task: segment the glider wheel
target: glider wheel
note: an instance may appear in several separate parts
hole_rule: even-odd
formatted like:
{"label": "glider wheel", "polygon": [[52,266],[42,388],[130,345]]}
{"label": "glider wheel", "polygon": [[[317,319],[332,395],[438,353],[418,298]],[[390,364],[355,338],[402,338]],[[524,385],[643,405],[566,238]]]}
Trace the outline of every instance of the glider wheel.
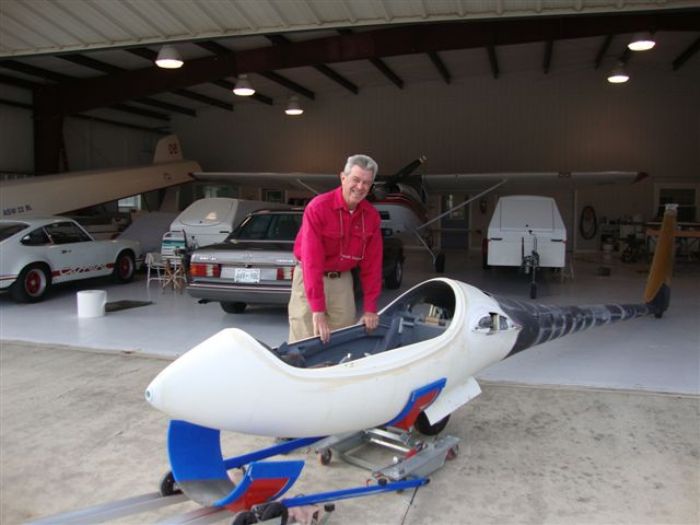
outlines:
{"label": "glider wheel", "polygon": [[236,516],[232,522],[232,525],[250,525],[258,523],[258,519],[252,511],[245,511],[247,512],[242,512],[236,515]]}
{"label": "glider wheel", "polygon": [[325,466],[329,465],[332,459],[332,451],[331,449],[327,449],[325,450],[319,454],[319,460],[321,464]]}
{"label": "glider wheel", "polygon": [[424,412],[421,412],[416,420],[415,425],[415,429],[423,435],[432,436],[439,434],[444,429],[447,424],[449,420],[449,415],[442,419],[431,425],[429,422],[427,417]]}
{"label": "glider wheel", "polygon": [[179,494],[183,491],[176,487],[176,482],[173,475],[172,471],[169,471],[162,479],[160,485],[160,494],[165,497]]}
{"label": "glider wheel", "polygon": [[259,517],[260,521],[264,522],[271,519],[279,517],[281,525],[285,525],[287,522],[289,514],[287,507],[280,502],[273,502],[264,506],[259,513]]}

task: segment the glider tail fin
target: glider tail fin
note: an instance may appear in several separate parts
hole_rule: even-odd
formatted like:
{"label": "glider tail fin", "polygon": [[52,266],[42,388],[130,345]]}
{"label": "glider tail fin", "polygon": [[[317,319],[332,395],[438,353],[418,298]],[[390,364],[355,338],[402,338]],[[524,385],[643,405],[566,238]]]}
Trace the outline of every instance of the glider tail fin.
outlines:
{"label": "glider tail fin", "polygon": [[674,254],[674,233],[676,226],[677,204],[667,204],[657,243],[644,294],[644,301],[656,317],[660,318],[669,306],[670,300],[670,287]]}
{"label": "glider tail fin", "polygon": [[182,153],[179,141],[176,135],[169,135],[158,140],[154,154],[153,162],[154,164],[184,160],[183,159]]}

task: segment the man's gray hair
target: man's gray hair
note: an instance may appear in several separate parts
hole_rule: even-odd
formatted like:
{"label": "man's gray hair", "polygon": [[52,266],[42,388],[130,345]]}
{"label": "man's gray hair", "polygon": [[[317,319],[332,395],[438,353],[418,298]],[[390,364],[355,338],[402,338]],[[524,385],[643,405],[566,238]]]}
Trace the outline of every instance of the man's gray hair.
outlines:
{"label": "man's gray hair", "polygon": [[378,172],[378,166],[377,162],[370,157],[366,155],[362,154],[356,154],[348,157],[343,172],[343,173],[348,175],[353,166],[358,166],[364,170],[372,171],[373,175],[373,181],[376,176]]}

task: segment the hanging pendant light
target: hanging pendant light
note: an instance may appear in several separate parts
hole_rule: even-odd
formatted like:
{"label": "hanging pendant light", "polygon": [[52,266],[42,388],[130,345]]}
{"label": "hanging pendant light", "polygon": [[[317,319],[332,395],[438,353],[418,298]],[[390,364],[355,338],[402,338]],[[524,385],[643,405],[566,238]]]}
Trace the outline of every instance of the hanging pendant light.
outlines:
{"label": "hanging pendant light", "polygon": [[630,77],[626,72],[622,63],[620,63],[611,71],[607,78],[608,82],[615,84],[619,84],[624,83],[628,81]]}
{"label": "hanging pendant light", "polygon": [[300,105],[298,97],[292,94],[289,99],[285,112],[288,115],[293,116],[297,116],[303,114],[303,110]]}
{"label": "hanging pendant light", "polygon": [[630,50],[635,51],[644,51],[652,49],[655,45],[655,42],[653,38],[650,33],[642,33],[636,35],[632,41],[627,46]]}
{"label": "hanging pendant light", "polygon": [[251,96],[256,92],[252,85],[248,79],[246,74],[240,74],[233,90],[233,93],[238,96]]}
{"label": "hanging pendant light", "polygon": [[161,68],[168,69],[176,69],[182,67],[184,63],[179,53],[175,47],[168,45],[164,45],[160,50],[155,61],[156,65]]}

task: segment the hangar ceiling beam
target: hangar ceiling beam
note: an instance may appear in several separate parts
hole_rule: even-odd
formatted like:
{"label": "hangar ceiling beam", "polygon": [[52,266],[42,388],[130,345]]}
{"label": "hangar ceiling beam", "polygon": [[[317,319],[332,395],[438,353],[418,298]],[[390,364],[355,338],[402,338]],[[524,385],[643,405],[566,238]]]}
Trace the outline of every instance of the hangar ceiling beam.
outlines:
{"label": "hangar ceiling beam", "polygon": [[[377,56],[369,56],[367,58],[373,66],[379,70],[385,77],[400,89],[403,89],[404,83],[402,79],[380,58]],[[352,35],[355,33],[350,29],[344,28],[337,31],[342,35]]]}
{"label": "hangar ceiling beam", "polygon": [[95,59],[91,57],[79,54],[70,54],[66,55],[55,55],[59,58],[72,63],[108,74],[117,73],[115,72],[123,71],[123,68]]}
{"label": "hangar ceiling beam", "polygon": [[432,51],[427,53],[431,61],[438,71],[445,82],[445,83],[450,84],[451,82],[451,75],[449,71],[443,61],[440,57],[437,52]]}
{"label": "hangar ceiling beam", "polygon": [[493,77],[496,79],[498,78],[500,72],[498,62],[495,46],[492,44],[487,45],[487,51],[490,65]]}
{"label": "hangar ceiling beam", "polygon": [[698,38],[685,50],[673,61],[672,66],[674,71],[679,69],[681,67],[696,53],[700,50],[700,38]]}
{"label": "hangar ceiling beam", "polygon": [[612,42],[614,35],[612,34],[607,34],[596,56],[594,67],[594,69],[598,69],[609,47]]}
{"label": "hangar ceiling beam", "polygon": [[233,103],[224,102],[218,99],[211,97],[186,89],[175,89],[171,92],[177,95],[193,100],[229,111],[233,111]]}
{"label": "hangar ceiling beam", "polygon": [[554,40],[547,40],[545,43],[545,47],[543,63],[543,73],[548,74],[550,70],[554,44]]}
{"label": "hangar ceiling beam", "polygon": [[[311,66],[317,71],[354,94],[359,94],[359,88],[349,80],[325,64],[315,64]],[[291,41],[282,35],[266,35],[271,42],[277,45],[286,45],[291,43]]]}
{"label": "hangar ceiling beam", "polygon": [[629,48],[625,46],[625,48],[621,55],[617,59],[619,63],[625,65],[628,63],[632,56],[632,52]]}
{"label": "hangar ceiling beam", "polygon": [[2,60],[0,63],[0,67],[28,75],[56,82],[65,82],[74,80],[74,77],[35,66],[15,60]]}
{"label": "hangar ceiling beam", "polygon": [[309,99],[314,100],[315,98],[315,93],[307,88],[289,79],[288,78],[273,71],[266,71],[264,72],[259,72],[258,75],[262,76],[287,88]]}
{"label": "hangar ceiling beam", "polygon": [[247,50],[187,61],[186,67],[165,73],[154,67],[133,71],[120,72],[113,75],[60,84],[51,88],[54,106],[41,105],[54,114],[70,114],[94,108],[107,106],[121,101],[179,89],[241,73],[254,73],[324,63],[331,63],[454,49],[476,48],[491,45],[517,44],[553,39],[565,39],[634,32],[653,28],[658,31],[671,30],[696,30],[700,25],[700,10],[694,9],[645,13],[579,16],[541,17],[534,19],[513,19],[494,21],[454,22],[385,28],[291,43],[285,46],[275,46]]}
{"label": "hangar ceiling beam", "polygon": [[147,117],[159,120],[168,121],[170,120],[170,117],[166,114],[159,112],[154,111],[143,108],[139,108],[122,103],[119,103],[108,106],[108,108],[140,116]]}
{"label": "hangar ceiling beam", "polygon": [[166,135],[171,134],[171,131],[161,128],[155,128],[122,122],[90,115],[77,114],[70,117],[80,120],[98,122],[108,124],[114,126],[148,132],[163,136]]}
{"label": "hangar ceiling beam", "polygon": [[0,73],[0,83],[13,86],[31,90],[43,86],[41,84],[20,78],[10,76]]}

